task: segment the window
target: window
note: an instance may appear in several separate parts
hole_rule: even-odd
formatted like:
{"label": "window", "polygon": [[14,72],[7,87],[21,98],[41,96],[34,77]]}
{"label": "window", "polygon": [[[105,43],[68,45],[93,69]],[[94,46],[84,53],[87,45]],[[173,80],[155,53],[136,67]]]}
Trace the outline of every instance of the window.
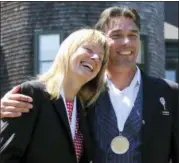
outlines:
{"label": "window", "polygon": [[55,58],[57,53],[60,46],[60,44],[63,38],[62,33],[63,32],[57,31],[35,31],[35,55],[34,59],[35,66],[34,73],[36,74],[40,74],[46,72],[52,64],[52,63]]}
{"label": "window", "polygon": [[176,71],[171,69],[172,70],[167,70],[165,71],[165,75],[166,79],[168,79],[172,81],[176,81]]}
{"label": "window", "polygon": [[146,35],[142,35],[140,36],[141,40],[141,47],[139,51],[139,53],[137,59],[137,64],[144,72],[148,71],[145,69],[147,69],[147,65],[146,67],[147,61],[147,52],[148,54],[147,45],[147,40]]}
{"label": "window", "polygon": [[177,64],[178,66],[177,60],[173,59],[166,58],[165,74],[165,78],[169,80],[177,82],[178,80],[178,72],[177,71],[178,69]]}
{"label": "window", "polygon": [[165,72],[165,78],[173,81],[177,82],[179,81],[178,62],[178,42],[173,40],[168,40],[170,41],[166,41],[166,57]]}

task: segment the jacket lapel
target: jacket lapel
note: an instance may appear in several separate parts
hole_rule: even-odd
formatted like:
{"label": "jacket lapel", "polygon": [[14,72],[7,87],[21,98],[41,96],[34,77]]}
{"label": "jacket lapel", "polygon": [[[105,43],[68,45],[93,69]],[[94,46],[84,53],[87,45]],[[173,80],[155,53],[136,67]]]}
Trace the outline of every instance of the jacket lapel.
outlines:
{"label": "jacket lapel", "polygon": [[[87,119],[87,114],[86,110],[82,108],[81,104],[78,98],[77,99],[77,111],[79,118],[79,122],[80,130],[83,136],[84,142],[85,151],[88,157],[89,161],[92,159],[92,144],[89,129]],[[62,122],[68,134],[69,138],[69,139],[71,142],[74,149],[73,142],[70,126],[68,120],[67,114],[64,103],[62,98],[60,98],[56,100],[52,100],[52,102],[57,113],[59,117],[59,118]],[[75,149],[74,150],[75,152]]]}
{"label": "jacket lapel", "polygon": [[70,127],[67,115],[66,109],[63,101],[61,97],[60,98],[56,100],[52,100],[52,102],[54,105],[55,111],[56,109],[57,115],[58,115],[60,120],[61,120],[64,125],[64,127],[66,130],[68,134],[70,140],[73,145],[73,141]]}
{"label": "jacket lapel", "polygon": [[79,99],[77,97],[77,107],[79,119],[79,124],[80,130],[83,136],[84,144],[85,151],[87,156],[88,156],[88,160],[89,162],[92,158],[92,144],[93,146],[91,139],[89,128],[88,122],[87,119],[87,110],[83,108],[81,104]]}
{"label": "jacket lapel", "polygon": [[143,87],[143,118],[142,135],[142,159],[143,161],[141,162],[147,162],[148,157],[146,157],[151,155],[148,152],[148,143],[150,143],[149,139],[151,139],[150,136],[152,132],[152,124],[154,123],[153,121],[153,117],[155,114],[157,102],[156,100],[157,98],[157,94],[154,83],[151,79],[151,78],[142,73]]}

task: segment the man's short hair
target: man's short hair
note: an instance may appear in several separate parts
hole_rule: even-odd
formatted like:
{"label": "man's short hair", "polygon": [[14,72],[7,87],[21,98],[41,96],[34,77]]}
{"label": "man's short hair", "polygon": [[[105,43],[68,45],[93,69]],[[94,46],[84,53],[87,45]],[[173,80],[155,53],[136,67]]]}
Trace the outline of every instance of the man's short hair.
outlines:
{"label": "man's short hair", "polygon": [[103,31],[104,33],[104,28],[109,22],[111,18],[113,18],[123,16],[129,18],[131,18],[134,22],[140,31],[140,17],[136,10],[136,9],[126,6],[113,6],[115,7],[111,7],[106,9],[102,12],[98,21],[95,26],[96,29],[99,30]]}

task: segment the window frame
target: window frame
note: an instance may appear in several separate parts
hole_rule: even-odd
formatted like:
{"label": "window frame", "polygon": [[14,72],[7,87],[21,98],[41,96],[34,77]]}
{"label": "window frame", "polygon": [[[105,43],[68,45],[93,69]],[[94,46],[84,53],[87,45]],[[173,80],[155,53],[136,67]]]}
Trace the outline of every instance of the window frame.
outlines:
{"label": "window frame", "polygon": [[144,52],[143,50],[144,54],[144,57],[143,55],[144,60],[142,61],[145,63],[137,63],[137,64],[141,70],[143,70],[146,74],[148,70],[147,71],[148,65],[148,39],[147,35],[143,34],[140,34],[140,39],[142,43],[143,41],[144,48],[143,46]]}
{"label": "window frame", "polygon": [[40,48],[39,50],[40,41],[39,43],[40,39],[39,39],[41,35],[45,35],[58,34],[59,36],[59,45],[61,44],[64,38],[64,33],[60,30],[34,30],[34,61],[33,59],[34,63],[34,72],[33,70],[34,75],[36,75],[40,73],[40,69],[39,65],[40,67],[39,54],[39,53]]}
{"label": "window frame", "polygon": [[[165,62],[165,71],[168,70],[175,70],[175,77],[176,81],[175,82],[179,83],[179,57],[178,59],[179,55],[179,50],[178,45],[179,41],[175,39],[165,39],[165,51],[166,55]],[[177,55],[168,55],[169,50],[166,48],[169,48],[169,46],[172,45],[170,48],[172,51],[172,48],[176,48],[174,47],[178,48],[178,50],[176,54]],[[165,77],[166,79],[166,76]]]}

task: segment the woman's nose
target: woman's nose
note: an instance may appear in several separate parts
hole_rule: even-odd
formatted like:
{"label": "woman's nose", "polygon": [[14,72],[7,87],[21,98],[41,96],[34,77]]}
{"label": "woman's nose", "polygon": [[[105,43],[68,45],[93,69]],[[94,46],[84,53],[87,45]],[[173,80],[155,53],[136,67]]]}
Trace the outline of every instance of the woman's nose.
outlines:
{"label": "woman's nose", "polygon": [[97,54],[93,54],[91,57],[91,59],[99,60],[99,55]]}

